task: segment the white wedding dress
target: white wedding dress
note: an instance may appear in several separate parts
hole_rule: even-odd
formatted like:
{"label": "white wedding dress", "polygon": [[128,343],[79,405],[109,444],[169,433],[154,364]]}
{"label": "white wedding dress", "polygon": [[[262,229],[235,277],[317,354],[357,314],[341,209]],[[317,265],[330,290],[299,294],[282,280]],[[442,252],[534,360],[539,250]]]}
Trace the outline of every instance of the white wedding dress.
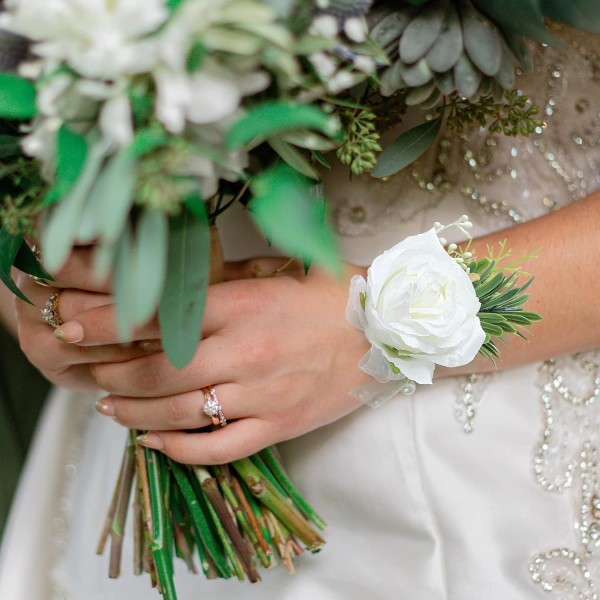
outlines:
{"label": "white wedding dress", "polygon": [[[188,574],[183,563],[176,565],[179,600],[232,597],[241,599],[328,600],[514,600],[529,599],[594,600],[600,589],[600,354],[590,352],[483,376],[450,378],[419,388],[412,397],[397,397],[376,410],[365,407],[344,419],[281,446],[286,465],[303,493],[329,523],[324,551],[300,556],[293,577],[280,567],[263,573],[262,584],[214,581]],[[548,126],[527,139],[495,137],[484,131],[471,132],[467,141],[448,133],[413,167],[385,182],[333,173],[325,181],[346,259],[363,265],[404,237],[468,213],[477,226],[476,235],[518,223],[582,198],[600,185],[600,37],[557,30],[565,46],[541,48],[535,52],[536,69],[519,80],[542,112]],[[107,579],[107,556],[97,557],[94,550],[120,462],[125,430],[93,411],[93,397],[56,390],[48,406],[20,488],[1,552],[0,595],[8,600],[150,600],[157,597],[146,576],[135,577],[126,558],[121,579]],[[237,231],[245,215],[231,214],[221,231]],[[230,257],[263,251],[251,246],[230,249]]]}

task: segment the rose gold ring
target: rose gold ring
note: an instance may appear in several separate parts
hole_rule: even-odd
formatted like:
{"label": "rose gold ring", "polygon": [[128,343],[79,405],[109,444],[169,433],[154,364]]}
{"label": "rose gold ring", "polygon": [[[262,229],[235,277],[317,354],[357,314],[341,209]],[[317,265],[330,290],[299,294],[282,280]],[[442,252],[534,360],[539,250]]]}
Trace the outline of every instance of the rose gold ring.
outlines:
{"label": "rose gold ring", "polygon": [[228,423],[224,415],[222,407],[219,401],[214,387],[210,386],[202,390],[204,394],[205,400],[203,407],[203,412],[211,418],[213,425],[223,427]]}

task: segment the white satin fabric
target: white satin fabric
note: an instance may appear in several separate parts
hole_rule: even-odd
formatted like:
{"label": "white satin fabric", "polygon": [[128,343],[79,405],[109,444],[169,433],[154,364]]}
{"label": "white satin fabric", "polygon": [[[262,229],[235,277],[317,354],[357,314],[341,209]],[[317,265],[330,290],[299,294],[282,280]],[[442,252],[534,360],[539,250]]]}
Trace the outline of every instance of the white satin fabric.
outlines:
{"label": "white satin fabric", "polygon": [[[549,597],[533,584],[528,567],[536,554],[560,547],[582,548],[575,525],[581,500],[575,493],[548,494],[534,477],[534,457],[546,428],[540,364],[497,373],[479,387],[480,402],[472,434],[466,435],[454,412],[466,379],[451,378],[420,387],[412,397],[397,397],[378,409],[361,408],[350,416],[280,447],[288,469],[304,494],[329,523],[326,546],[320,554],[300,556],[294,577],[281,567],[264,573],[262,584],[213,581],[187,574],[183,564],[176,565],[179,600],[235,598],[243,599],[322,600],[541,600]],[[404,236],[429,229],[434,221],[450,222],[466,211],[479,226],[476,235],[526,219],[586,195],[600,183],[599,85],[596,78],[600,44],[597,37],[558,32],[566,39],[565,47],[540,51],[528,88],[538,93],[537,102],[553,127],[529,140],[494,138],[476,131],[468,144],[439,145],[414,168],[387,183],[332,174],[325,182],[346,260],[365,265]],[[125,432],[117,424],[93,412],[93,398],[58,390],[50,401],[23,478],[0,556],[0,591],[7,600],[149,600],[156,597],[146,577],[132,577],[127,548],[121,579],[107,579],[107,558],[93,554],[120,462]],[[553,599],[594,598],[589,588],[556,587]],[[256,240],[243,248],[229,243],[229,257],[251,256],[264,250]],[[239,241],[240,214],[230,214],[221,229]],[[427,188],[427,178],[442,165],[449,185]],[[563,437],[578,450],[585,427],[577,423]],[[563,582],[571,576],[566,566],[557,579]],[[561,459],[560,443],[551,458]]]}

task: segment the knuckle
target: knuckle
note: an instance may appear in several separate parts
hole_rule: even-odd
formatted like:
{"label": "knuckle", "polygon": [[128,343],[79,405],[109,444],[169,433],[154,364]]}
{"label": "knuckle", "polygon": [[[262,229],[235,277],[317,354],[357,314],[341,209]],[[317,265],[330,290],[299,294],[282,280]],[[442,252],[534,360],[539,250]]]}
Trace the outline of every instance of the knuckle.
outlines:
{"label": "knuckle", "polygon": [[111,370],[109,365],[98,363],[88,365],[91,374],[99,388],[110,393],[116,392],[111,375]]}
{"label": "knuckle", "polygon": [[234,459],[228,446],[216,440],[209,442],[206,447],[206,452],[205,450],[207,464],[212,464],[214,465],[227,463]]}
{"label": "knuckle", "polygon": [[171,424],[176,425],[188,422],[191,416],[191,412],[179,396],[171,396],[166,400],[167,404],[167,413],[168,423]]}

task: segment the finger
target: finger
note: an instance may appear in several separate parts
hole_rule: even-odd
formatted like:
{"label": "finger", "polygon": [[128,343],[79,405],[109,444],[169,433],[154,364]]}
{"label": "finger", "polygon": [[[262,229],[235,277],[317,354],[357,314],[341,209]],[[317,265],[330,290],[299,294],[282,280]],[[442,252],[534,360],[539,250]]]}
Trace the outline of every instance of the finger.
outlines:
{"label": "finger", "polygon": [[249,456],[268,446],[281,441],[278,427],[271,423],[254,418],[245,418],[213,431],[204,433],[190,433],[174,431],[150,432],[138,439],[142,445],[159,450],[174,460],[186,464],[195,464],[212,465],[223,464]]}
{"label": "finger", "polygon": [[[95,262],[95,257],[98,250],[98,246],[88,246],[86,247],[79,247],[71,253],[66,263],[58,272],[53,274],[54,280],[52,284],[57,287],[66,288],[78,288],[83,290],[104,293],[109,293],[111,289],[109,277],[99,278],[97,274]],[[43,248],[42,250],[42,265],[43,263]]]}
{"label": "finger", "polygon": [[[114,417],[119,423],[132,429],[149,430],[169,430],[194,429],[208,426],[212,424],[211,417],[207,416],[203,410],[206,399],[205,394],[201,389],[190,392],[158,398],[138,398],[114,396],[108,396],[100,400],[97,405],[98,411],[107,416]],[[227,420],[237,419],[248,416],[247,408],[248,402],[247,397],[240,393],[240,386],[233,384],[222,384],[217,387],[218,399]]]}
{"label": "finger", "polygon": [[[67,343],[78,344],[82,346],[98,346],[110,344],[116,344],[132,340],[138,341],[143,340],[152,340],[160,336],[160,329],[157,319],[153,319],[145,325],[134,328],[130,335],[128,340],[124,340],[118,328],[116,316],[116,308],[114,304],[105,304],[76,314],[56,329],[55,336],[62,341]],[[146,347],[150,350],[159,348]],[[85,301],[91,304],[91,299]],[[59,313],[63,314],[61,309]]]}
{"label": "finger", "polygon": [[100,388],[113,395],[141,398],[169,396],[227,382],[235,382],[243,370],[246,359],[238,354],[230,341],[218,336],[212,336],[201,342],[195,355],[187,365],[180,369],[173,367],[164,353],[156,353],[122,364],[99,364],[90,366]]}
{"label": "finger", "polygon": [[296,274],[303,269],[302,265],[299,261],[283,257],[256,257],[245,261],[227,262],[224,266],[224,281],[275,276],[283,274]]}

